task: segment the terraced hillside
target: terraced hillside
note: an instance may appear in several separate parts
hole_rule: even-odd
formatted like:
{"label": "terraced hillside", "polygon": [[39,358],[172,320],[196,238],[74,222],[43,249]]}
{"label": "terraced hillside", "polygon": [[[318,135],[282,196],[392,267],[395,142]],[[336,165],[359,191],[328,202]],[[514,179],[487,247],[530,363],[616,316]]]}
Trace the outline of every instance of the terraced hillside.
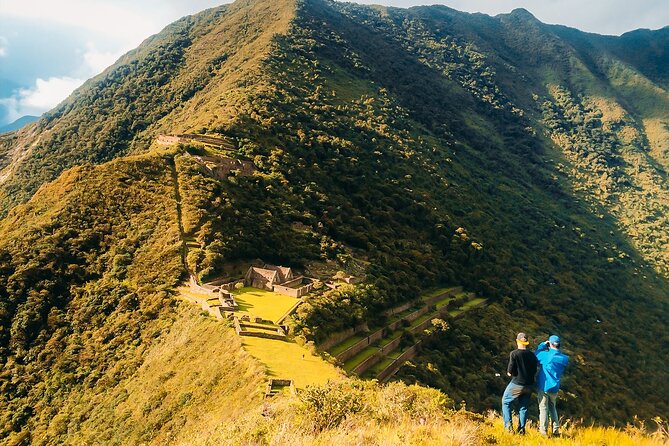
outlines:
{"label": "terraced hillside", "polygon": [[[363,282],[334,285],[333,292],[310,295],[287,322],[297,339],[322,345],[335,334],[378,329],[414,313],[399,341],[403,355],[437,314],[454,317],[445,300],[409,309],[424,290],[452,283],[487,299],[487,305],[424,338],[417,356],[394,376],[438,387],[473,410],[497,409],[505,381],[497,376],[507,359],[515,331],[527,331],[535,340],[557,331],[573,361],[565,382],[564,413],[605,425],[669,413],[668,284],[666,268],[667,201],[665,31],[610,39],[542,24],[524,10],[494,17],[464,14],[444,7],[383,8],[320,0],[240,1],[181,19],[128,54],[33,125],[0,139],[0,441],[27,439],[37,445],[103,441],[161,443],[169,414],[195,411],[188,396],[164,399],[166,390],[150,385],[144,398],[121,391],[130,379],[135,392],[148,377],[139,371],[181,318],[177,287],[192,275],[200,282],[236,275],[239,265],[262,261]],[[396,332],[384,332],[356,366],[383,367],[395,354]],[[112,409],[127,400],[141,406],[105,416],[88,409],[101,400]],[[242,357],[234,358],[251,384],[261,381]],[[156,142],[159,135],[200,135],[163,146]],[[145,412],[149,425],[129,426]],[[161,401],[170,401],[176,409],[160,411]],[[385,390],[369,390],[380,399]],[[87,428],[96,425],[104,438]]]}
{"label": "terraced hillside", "polygon": [[[340,342],[328,346],[327,353],[337,359],[348,372],[367,377],[375,377],[382,381],[386,380],[407,360],[412,358],[416,353],[422,337],[434,326],[445,329],[448,325],[439,318],[448,318],[460,315],[469,309],[484,304],[487,300],[478,298],[472,293],[463,292],[461,287],[452,287],[437,290],[423,295],[415,302],[410,302],[384,312],[388,318],[385,325],[370,332],[361,325],[361,331],[348,336],[336,334],[332,337]],[[333,344],[327,340],[325,344]]]}

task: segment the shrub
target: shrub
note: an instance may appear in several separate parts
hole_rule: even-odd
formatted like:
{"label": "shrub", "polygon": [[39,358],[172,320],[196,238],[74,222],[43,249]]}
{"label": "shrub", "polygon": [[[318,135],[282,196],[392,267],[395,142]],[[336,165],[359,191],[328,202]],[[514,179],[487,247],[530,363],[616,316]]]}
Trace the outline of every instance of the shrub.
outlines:
{"label": "shrub", "polygon": [[315,432],[319,432],[336,427],[342,423],[348,416],[362,411],[364,407],[364,393],[361,388],[354,386],[346,382],[342,382],[334,383],[330,382],[324,386],[308,386],[304,391],[299,394],[299,399],[301,404],[300,410]]}

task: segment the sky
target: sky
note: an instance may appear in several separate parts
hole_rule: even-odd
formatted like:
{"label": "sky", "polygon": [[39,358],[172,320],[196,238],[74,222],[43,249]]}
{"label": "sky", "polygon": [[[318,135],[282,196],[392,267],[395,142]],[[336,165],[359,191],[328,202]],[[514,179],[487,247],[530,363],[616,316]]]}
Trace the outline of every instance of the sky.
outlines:
{"label": "sky", "polygon": [[[178,18],[220,4],[225,0],[0,0],[0,126],[26,115],[38,115],[54,107],[87,79],[99,73],[125,53]],[[405,7],[423,4],[444,4],[460,11],[479,12],[494,15],[522,7],[530,11],[542,22],[561,24],[596,33],[618,35],[637,28],[657,29],[669,25],[669,0],[383,0],[358,0],[358,3],[383,4],[390,6]]]}

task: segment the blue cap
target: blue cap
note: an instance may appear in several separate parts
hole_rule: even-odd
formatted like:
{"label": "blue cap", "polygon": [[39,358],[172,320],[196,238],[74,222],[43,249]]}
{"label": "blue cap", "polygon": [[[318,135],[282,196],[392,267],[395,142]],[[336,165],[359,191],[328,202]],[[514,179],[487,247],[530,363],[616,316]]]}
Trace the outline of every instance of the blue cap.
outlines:
{"label": "blue cap", "polygon": [[561,341],[560,340],[559,336],[555,335],[551,335],[549,338],[549,342],[552,344],[560,344]]}

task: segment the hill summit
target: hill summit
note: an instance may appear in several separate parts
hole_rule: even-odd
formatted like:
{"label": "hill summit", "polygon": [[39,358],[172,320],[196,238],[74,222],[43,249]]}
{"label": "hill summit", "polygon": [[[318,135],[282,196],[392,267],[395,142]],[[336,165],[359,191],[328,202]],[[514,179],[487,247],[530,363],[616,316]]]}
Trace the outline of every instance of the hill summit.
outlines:
{"label": "hill summit", "polygon": [[[323,288],[308,295],[286,323],[295,339],[320,345],[346,330],[387,326],[388,311],[441,287],[459,284],[489,302],[422,341],[419,354],[396,373],[403,382],[432,385],[450,396],[438,404],[463,401],[476,412],[498,407],[505,380],[502,376],[516,331],[527,331],[536,341],[558,331],[573,362],[564,380],[563,413],[603,424],[623,424],[637,415],[644,420],[668,412],[669,236],[669,95],[667,29],[608,37],[541,23],[523,9],[494,17],[466,14],[441,6],[401,9],[317,0],[271,2],[240,0],[176,21],[83,86],[36,123],[0,137],[0,408],[0,438],[37,444],[167,442],[177,433],[214,423],[196,408],[207,407],[213,418],[239,415],[246,406],[225,416],[215,408],[234,389],[235,399],[258,403],[263,375],[223,324],[215,324],[177,299],[177,286],[190,279],[197,283],[235,279],[248,265],[287,265],[315,279],[358,276],[363,282],[330,292]],[[200,359],[220,350],[221,371]],[[406,332],[401,345],[415,345],[414,333]]]}

